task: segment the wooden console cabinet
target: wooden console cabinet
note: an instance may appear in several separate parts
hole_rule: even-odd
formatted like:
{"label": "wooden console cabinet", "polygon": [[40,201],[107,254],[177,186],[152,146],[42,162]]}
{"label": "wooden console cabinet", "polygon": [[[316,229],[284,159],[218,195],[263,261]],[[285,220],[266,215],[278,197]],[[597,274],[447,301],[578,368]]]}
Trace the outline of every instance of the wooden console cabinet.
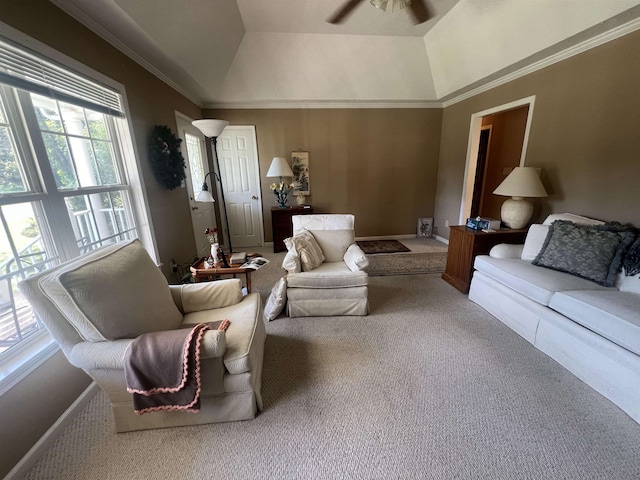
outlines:
{"label": "wooden console cabinet", "polygon": [[274,252],[275,253],[287,250],[283,242],[284,239],[292,236],[292,223],[291,216],[298,215],[312,214],[314,209],[310,206],[291,206],[286,208],[272,207],[271,209]]}
{"label": "wooden console cabinet", "polygon": [[520,244],[524,242],[528,229],[503,229],[492,232],[486,232],[470,229],[464,226],[451,226],[450,231],[446,268],[442,278],[463,293],[468,293],[473,273],[473,263],[476,255],[488,254],[492,247],[501,243]]}

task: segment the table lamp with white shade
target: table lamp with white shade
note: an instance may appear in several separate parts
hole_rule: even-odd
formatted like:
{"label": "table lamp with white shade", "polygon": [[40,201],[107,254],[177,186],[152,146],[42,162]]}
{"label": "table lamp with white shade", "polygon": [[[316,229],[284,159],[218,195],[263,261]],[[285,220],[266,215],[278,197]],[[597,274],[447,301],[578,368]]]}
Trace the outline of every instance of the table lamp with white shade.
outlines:
{"label": "table lamp with white shade", "polygon": [[525,227],[529,221],[533,213],[533,204],[525,198],[547,197],[547,193],[540,179],[539,174],[540,169],[533,167],[516,167],[511,172],[493,192],[495,195],[511,196],[512,198],[505,201],[501,208],[501,219],[510,229],[520,229]]}
{"label": "table lamp with white shade", "polygon": [[282,183],[282,177],[293,177],[294,174],[287,161],[285,157],[274,157],[266,175],[268,177],[279,177],[280,182]]}
{"label": "table lamp with white shade", "polygon": [[283,177],[293,177],[294,174],[285,157],[274,157],[266,175],[268,177],[279,177],[279,185],[272,185],[272,189],[277,198],[277,202],[280,208],[285,208],[288,194],[291,190],[292,187],[286,187],[282,181]]}

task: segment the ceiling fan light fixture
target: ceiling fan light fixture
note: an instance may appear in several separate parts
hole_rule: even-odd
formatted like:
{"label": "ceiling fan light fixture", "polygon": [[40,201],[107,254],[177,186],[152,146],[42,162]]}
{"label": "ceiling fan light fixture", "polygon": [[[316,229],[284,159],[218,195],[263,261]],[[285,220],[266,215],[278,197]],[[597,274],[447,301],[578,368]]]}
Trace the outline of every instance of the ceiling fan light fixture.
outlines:
{"label": "ceiling fan light fixture", "polygon": [[370,3],[377,8],[389,13],[402,9],[409,6],[411,4],[411,0],[370,0]]}

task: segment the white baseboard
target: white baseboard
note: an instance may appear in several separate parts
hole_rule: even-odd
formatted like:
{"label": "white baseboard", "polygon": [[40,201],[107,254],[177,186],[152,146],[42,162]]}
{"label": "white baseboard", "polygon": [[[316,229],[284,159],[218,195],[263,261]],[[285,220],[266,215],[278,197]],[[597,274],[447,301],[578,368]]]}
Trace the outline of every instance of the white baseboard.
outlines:
{"label": "white baseboard", "polygon": [[[415,234],[403,234],[399,235],[394,235],[376,236],[356,237],[356,240],[363,240],[361,241],[372,240],[397,239],[397,240],[406,239],[410,239],[417,238]],[[441,242],[448,245],[449,241],[445,238],[435,234],[432,238]],[[265,242],[263,247],[268,248],[266,247],[273,248],[273,242]]]}
{"label": "white baseboard", "polygon": [[3,480],[17,480],[25,478],[28,472],[62,433],[67,426],[71,423],[79,413],[88,403],[99,388],[95,382],[92,382],[35,444],[4,478]]}
{"label": "white baseboard", "polygon": [[439,241],[447,245],[449,244],[449,240],[445,238],[438,235],[435,235],[434,238]]}

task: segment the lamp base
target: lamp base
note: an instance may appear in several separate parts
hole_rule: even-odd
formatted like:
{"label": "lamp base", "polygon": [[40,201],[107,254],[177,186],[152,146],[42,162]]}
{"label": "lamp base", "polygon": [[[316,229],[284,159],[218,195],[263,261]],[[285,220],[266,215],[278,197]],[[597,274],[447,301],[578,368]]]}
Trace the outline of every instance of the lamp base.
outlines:
{"label": "lamp base", "polygon": [[527,225],[533,213],[533,204],[529,201],[521,197],[512,197],[511,199],[507,199],[503,204],[501,208],[501,219],[510,229],[522,229]]}

